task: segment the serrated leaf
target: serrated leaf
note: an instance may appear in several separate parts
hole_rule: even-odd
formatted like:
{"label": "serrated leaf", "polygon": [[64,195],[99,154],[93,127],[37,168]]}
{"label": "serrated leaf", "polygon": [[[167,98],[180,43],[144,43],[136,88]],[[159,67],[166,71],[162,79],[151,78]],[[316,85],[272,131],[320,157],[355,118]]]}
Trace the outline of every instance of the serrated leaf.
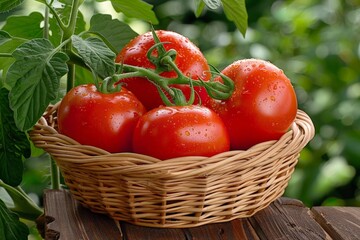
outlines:
{"label": "serrated leaf", "polygon": [[[12,39],[10,40],[5,42],[1,45],[0,46],[0,53],[7,53],[11,54],[17,47],[23,43],[24,43],[24,41],[20,39]],[[15,60],[11,57],[6,57],[8,58],[1,58],[0,64],[0,68],[3,72],[2,73],[3,80],[3,81],[7,86],[6,80],[6,76],[8,68],[9,68],[14,61]]]}
{"label": "serrated leaf", "polygon": [[43,35],[43,30],[40,25],[41,23],[44,19],[43,15],[38,12],[33,12],[28,16],[12,16],[8,17],[6,22],[2,29],[3,30],[7,32],[11,35],[15,37],[25,38],[26,39],[41,38]]}
{"label": "serrated leaf", "polygon": [[222,0],[223,7],[225,14],[229,20],[233,21],[244,37],[248,26],[248,17],[245,4],[245,0]]}
{"label": "serrated leaf", "polygon": [[84,61],[87,66],[91,69],[99,76],[103,78],[113,75],[115,72],[115,65],[114,61],[116,56],[114,52],[109,49],[106,45],[101,39],[92,37],[84,39],[76,35],[72,35],[72,42],[73,46],[77,51],[79,55]]}
{"label": "serrated leaf", "polygon": [[29,157],[30,155],[30,144],[25,133],[18,130],[15,124],[13,116],[13,111],[10,109],[8,97],[10,92],[5,88],[1,88],[0,91],[0,159],[0,178],[7,184],[13,186],[17,186],[21,183],[22,179],[23,169],[22,156]]}
{"label": "serrated leaf", "polygon": [[28,227],[23,223],[19,221],[19,219],[18,215],[9,210],[1,199],[0,200],[0,239],[13,240],[26,240],[28,239],[29,231]]}
{"label": "serrated leaf", "polygon": [[66,63],[69,59],[67,55],[61,52],[56,52],[49,40],[45,39],[34,39],[19,46],[13,53],[15,61],[8,70],[7,77],[7,83],[13,86],[10,92],[10,106],[14,112],[14,116],[16,124],[19,129],[24,131],[30,129],[38,120],[42,115],[49,103],[57,97],[60,83],[60,78],[68,72]]}
{"label": "serrated leaf", "polygon": [[138,34],[130,28],[130,26],[122,22],[117,19],[112,19],[111,15],[103,14],[96,14],[91,18],[90,23],[90,27],[89,32],[94,33],[101,36],[106,43],[117,55],[120,51],[131,39],[135,38]]}
{"label": "serrated leaf", "polygon": [[115,11],[124,13],[127,17],[131,17],[141,19],[149,22],[153,24],[158,24],[158,21],[155,14],[152,10],[153,6],[143,1],[139,0],[111,0],[112,5]]}
{"label": "serrated leaf", "polygon": [[25,1],[23,0],[1,0],[0,3],[0,13],[2,12],[6,12],[13,9],[18,6],[22,4]]}

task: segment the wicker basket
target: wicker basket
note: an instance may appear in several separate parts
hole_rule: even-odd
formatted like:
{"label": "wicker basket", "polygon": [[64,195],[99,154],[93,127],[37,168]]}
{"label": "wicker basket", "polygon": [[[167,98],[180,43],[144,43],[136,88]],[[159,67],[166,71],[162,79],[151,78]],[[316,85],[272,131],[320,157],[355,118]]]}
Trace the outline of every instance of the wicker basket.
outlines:
{"label": "wicker basket", "polygon": [[210,223],[227,221],[237,218],[249,217],[265,207],[282,195],[294,170],[300,152],[314,135],[314,127],[310,118],[302,111],[298,109],[297,117],[290,130],[277,141],[269,141],[256,145],[245,151],[229,151],[210,157],[185,157],[163,161],[147,156],[131,153],[124,153],[112,154],[95,147],[81,145],[72,139],[56,132],[56,114],[57,104],[49,109],[30,133],[30,137],[36,146],[44,149],[55,159],[72,194],[81,204],[95,212],[109,214],[113,219],[125,221],[138,225],[154,227],[181,228],[198,226]]}

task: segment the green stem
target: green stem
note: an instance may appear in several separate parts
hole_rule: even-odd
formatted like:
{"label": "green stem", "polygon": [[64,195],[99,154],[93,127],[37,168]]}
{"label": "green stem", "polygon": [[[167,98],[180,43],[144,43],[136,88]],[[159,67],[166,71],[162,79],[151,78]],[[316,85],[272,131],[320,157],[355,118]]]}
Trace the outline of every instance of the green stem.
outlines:
{"label": "green stem", "polygon": [[143,77],[162,87],[165,87],[165,85],[180,84],[189,84],[189,81],[192,81],[193,85],[196,86],[201,86],[204,84],[200,81],[191,79],[187,77],[180,72],[180,73],[181,74],[176,77],[172,78],[162,77],[155,72],[154,70],[146,68],[123,64],[123,69],[126,73],[121,74],[117,75],[120,79],[128,78],[129,76],[124,74],[133,74],[133,77]]}
{"label": "green stem", "polygon": [[81,2],[80,0],[73,0],[72,6],[71,9],[70,18],[68,24],[64,30],[63,40],[69,39],[74,33],[76,25],[77,17],[79,9]]}
{"label": "green stem", "polygon": [[47,7],[53,15],[57,22],[60,28],[64,31],[66,30],[66,26],[65,25],[56,11],[52,6],[53,1],[52,1],[49,3],[48,4],[45,0],[45,3]]}
{"label": "green stem", "polygon": [[70,62],[67,63],[68,67],[68,71],[69,70],[67,74],[67,89],[66,89],[68,93],[74,86],[75,84],[75,64],[74,64]]}
{"label": "green stem", "polygon": [[49,8],[47,7],[45,7],[44,25],[43,37],[46,39],[49,39]]}
{"label": "green stem", "polygon": [[51,157],[50,162],[51,180],[51,189],[55,189],[56,190],[61,189],[60,178],[60,172],[58,166],[57,166],[55,161]]}

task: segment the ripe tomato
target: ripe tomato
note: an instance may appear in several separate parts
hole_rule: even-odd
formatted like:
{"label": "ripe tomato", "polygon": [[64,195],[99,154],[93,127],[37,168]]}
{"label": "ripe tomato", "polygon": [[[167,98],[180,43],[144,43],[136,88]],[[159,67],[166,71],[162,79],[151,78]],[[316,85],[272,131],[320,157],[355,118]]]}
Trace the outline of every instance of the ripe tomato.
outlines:
{"label": "ripe tomato", "polygon": [[224,124],[217,114],[206,107],[195,105],[189,106],[180,106],[160,107],[149,111],[140,118],[134,130],[133,143],[133,148],[134,152],[152,156],[163,160],[176,157],[189,156],[211,156],[229,150],[230,145],[229,138]]}
{"label": "ripe tomato", "polygon": [[94,84],[88,84],[75,87],[66,94],[61,103],[58,109],[58,124],[59,132],[72,138],[82,144],[95,146],[111,152],[118,152],[131,151],[131,141],[134,128],[139,117],[145,113],[145,108],[137,98],[129,91],[123,88],[119,92],[108,94],[98,92]]}
{"label": "ripe tomato", "polygon": [[[164,42],[163,46],[166,50],[173,49],[177,51],[175,62],[180,71],[185,75],[195,79],[201,79],[207,82],[211,77],[210,71],[207,61],[199,49],[187,38],[177,33],[163,30],[156,31],[156,33],[161,42]],[[116,58],[116,62],[136,66],[155,69],[155,67],[148,59],[146,55],[148,51],[155,43],[151,32],[146,33],[138,36],[129,42],[121,51]],[[163,104],[157,89],[154,84],[143,78],[135,77],[137,78],[129,78],[121,80],[129,90],[135,94],[148,110],[155,108]],[[197,94],[194,104],[198,104],[200,96],[202,104],[208,101],[209,97],[206,91],[203,87],[194,87]],[[176,85],[176,87],[182,90],[188,100],[190,95],[190,90],[189,86],[183,85]],[[161,76],[168,77],[175,77],[178,75],[173,71],[168,71],[160,74]]]}
{"label": "ripe tomato", "polygon": [[235,87],[234,93],[229,99],[222,101],[213,100],[209,103],[209,107],[219,114],[226,126],[230,135],[231,149],[246,149],[260,142],[279,139],[289,128],[296,117],[297,109],[297,101],[295,92],[290,81],[285,75],[283,71],[269,62],[255,59],[245,59],[234,62],[223,70],[222,73],[230,78],[234,81]]}

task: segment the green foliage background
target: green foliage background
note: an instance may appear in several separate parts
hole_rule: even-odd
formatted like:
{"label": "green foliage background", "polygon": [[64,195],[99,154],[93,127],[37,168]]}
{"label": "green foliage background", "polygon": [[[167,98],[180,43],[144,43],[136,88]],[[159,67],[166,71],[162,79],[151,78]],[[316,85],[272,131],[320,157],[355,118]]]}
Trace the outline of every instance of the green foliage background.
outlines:
{"label": "green foliage background", "polygon": [[[197,44],[211,64],[221,69],[236,60],[244,58],[260,58],[268,60],[281,67],[291,80],[296,90],[299,102],[299,108],[304,110],[311,116],[316,128],[316,136],[303,151],[285,195],[299,199],[309,206],[316,205],[347,205],[360,206],[360,53],[360,0],[319,0],[247,1],[247,9],[249,17],[249,27],[244,38],[232,22],[228,21],[221,9],[207,11],[197,19],[194,14],[194,0],[176,0],[166,1],[147,1],[154,6],[154,10],[160,22],[154,28],[171,30],[181,33]],[[26,169],[22,185],[26,191],[41,202],[42,190],[48,186],[48,163],[46,154],[33,148],[33,156],[23,163]],[[138,33],[148,30],[146,23],[139,23],[126,17],[125,21],[130,22]],[[94,2],[87,1],[86,8],[98,8]],[[0,21],[5,21],[7,14],[2,14]],[[11,11],[8,15],[17,14]]]}

